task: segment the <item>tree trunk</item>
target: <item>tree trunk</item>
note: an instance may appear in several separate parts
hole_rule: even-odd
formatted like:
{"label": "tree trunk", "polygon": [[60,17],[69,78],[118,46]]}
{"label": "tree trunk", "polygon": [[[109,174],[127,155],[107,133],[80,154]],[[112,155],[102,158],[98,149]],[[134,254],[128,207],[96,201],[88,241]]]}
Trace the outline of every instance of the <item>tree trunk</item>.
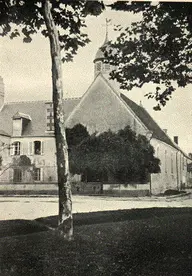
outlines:
{"label": "tree trunk", "polygon": [[62,68],[61,53],[58,34],[52,15],[51,10],[51,5],[49,0],[45,0],[43,5],[44,17],[45,22],[48,32],[49,39],[50,43],[50,47],[52,64],[52,74],[53,96],[54,123],[55,129],[55,135],[57,159],[57,172],[58,178],[59,198],[59,202],[58,229],[65,239],[70,240],[73,236],[73,223],[72,208],[71,189],[69,168],[68,151],[64,122],[63,97],[62,72]]}

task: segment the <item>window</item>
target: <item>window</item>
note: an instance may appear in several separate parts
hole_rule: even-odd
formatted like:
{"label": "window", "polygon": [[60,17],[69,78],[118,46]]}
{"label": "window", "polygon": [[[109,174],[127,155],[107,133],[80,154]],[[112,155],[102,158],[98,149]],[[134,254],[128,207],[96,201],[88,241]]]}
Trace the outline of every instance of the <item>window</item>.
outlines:
{"label": "window", "polygon": [[29,142],[28,150],[28,154],[31,155],[43,155],[44,153],[44,141],[43,141],[35,140],[37,141]]}
{"label": "window", "polygon": [[173,153],[171,153],[171,172],[173,175]]}
{"label": "window", "polygon": [[35,168],[34,171],[34,181],[41,181],[42,180],[41,173],[41,168]]}
{"label": "window", "polygon": [[165,171],[167,174],[167,151],[165,149]]}
{"label": "window", "polygon": [[41,153],[41,141],[34,141],[34,154],[36,155],[40,155]]}
{"label": "window", "polygon": [[46,113],[47,111],[46,118],[47,125],[46,127],[47,131],[54,131],[54,122],[53,109],[53,105],[52,103],[48,103],[47,106],[47,108]]}
{"label": "window", "polygon": [[14,142],[12,145],[12,154],[10,155],[20,155],[21,147],[21,143],[19,142]]}
{"label": "window", "polygon": [[104,64],[105,70],[106,72],[110,70],[110,64]]}
{"label": "window", "polygon": [[99,72],[102,70],[102,62],[97,62],[95,65],[96,71]]}
{"label": "window", "polygon": [[22,134],[22,119],[20,118],[13,118],[13,136],[21,136]]}

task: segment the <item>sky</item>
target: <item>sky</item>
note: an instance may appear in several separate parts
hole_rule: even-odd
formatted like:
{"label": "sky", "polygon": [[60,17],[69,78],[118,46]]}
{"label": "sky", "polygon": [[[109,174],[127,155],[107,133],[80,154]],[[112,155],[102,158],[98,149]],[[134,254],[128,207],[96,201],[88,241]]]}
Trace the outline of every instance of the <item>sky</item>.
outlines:
{"label": "sky", "polygon": [[[5,87],[5,102],[44,100],[51,100],[52,89],[51,86],[51,64],[49,46],[49,41],[40,35],[35,35],[32,42],[28,44],[24,44],[20,38],[12,40],[6,37],[0,39],[0,76],[3,76]],[[94,78],[94,68],[93,63],[94,57],[98,49],[103,43],[105,39],[105,18],[112,19],[112,24],[109,28],[109,39],[114,39],[116,34],[113,30],[113,25],[120,24],[124,26],[128,26],[135,20],[139,19],[139,15],[131,15],[127,13],[107,10],[98,17],[88,16],[86,20],[87,26],[86,30],[91,41],[88,45],[80,49],[75,57],[73,62],[63,64],[63,78],[64,98],[78,97],[82,96],[86,91]],[[154,102],[144,97],[145,93],[152,91],[153,86],[149,84],[140,89],[135,89],[131,91],[124,91],[125,95],[139,104],[141,100],[143,106],[163,129],[167,129],[169,137],[179,136],[179,146],[187,153],[192,152],[192,85],[183,89],[181,88],[176,90],[171,101],[160,111],[153,111]]]}

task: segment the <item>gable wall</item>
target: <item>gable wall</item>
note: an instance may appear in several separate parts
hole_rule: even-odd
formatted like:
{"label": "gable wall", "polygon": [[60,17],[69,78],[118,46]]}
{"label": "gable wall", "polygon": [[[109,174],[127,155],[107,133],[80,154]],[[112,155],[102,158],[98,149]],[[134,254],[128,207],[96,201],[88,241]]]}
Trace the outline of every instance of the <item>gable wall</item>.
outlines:
{"label": "gable wall", "polygon": [[128,125],[134,130],[138,133],[145,135],[147,130],[140,122],[136,117],[127,107],[123,101],[111,88],[101,76],[98,76],[93,83],[81,100],[81,101],[68,118],[66,122],[67,127],[71,128],[80,123],[87,127],[90,134],[97,132],[101,133],[105,131],[111,130],[115,132],[122,129]]}

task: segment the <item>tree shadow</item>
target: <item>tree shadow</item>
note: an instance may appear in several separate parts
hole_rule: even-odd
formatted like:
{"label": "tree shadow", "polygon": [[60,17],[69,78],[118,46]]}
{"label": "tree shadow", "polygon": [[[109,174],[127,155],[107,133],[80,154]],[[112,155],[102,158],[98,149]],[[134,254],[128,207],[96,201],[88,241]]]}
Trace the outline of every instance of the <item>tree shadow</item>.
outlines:
{"label": "tree shadow", "polygon": [[49,228],[45,225],[44,225],[37,221],[33,220],[22,220],[18,219],[16,220],[6,220],[0,221],[0,238],[12,236],[23,235],[25,235],[40,232],[49,230]]}
{"label": "tree shadow", "polygon": [[[136,220],[152,218],[153,217],[157,217],[170,216],[184,214],[192,213],[192,208],[188,207],[186,208],[154,208],[136,209],[126,210],[104,211],[95,212],[83,213],[77,213],[73,215],[74,219],[74,227],[77,226],[90,225],[95,224],[106,223],[115,222]],[[45,225],[49,227],[56,228],[57,226],[58,220],[57,216],[51,216],[47,217],[44,217],[36,219],[36,221],[42,223],[40,224]]]}

